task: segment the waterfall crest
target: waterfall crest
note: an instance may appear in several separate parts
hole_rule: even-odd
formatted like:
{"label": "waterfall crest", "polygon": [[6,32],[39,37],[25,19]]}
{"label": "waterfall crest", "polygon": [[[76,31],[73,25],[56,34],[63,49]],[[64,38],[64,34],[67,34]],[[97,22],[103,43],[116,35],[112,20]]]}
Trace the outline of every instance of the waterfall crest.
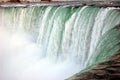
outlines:
{"label": "waterfall crest", "polygon": [[[74,7],[62,6],[60,7],[41,7],[19,8],[1,8],[0,11],[0,36],[2,44],[0,42],[0,47],[5,48],[2,53],[4,53],[5,59],[3,64],[5,69],[6,70],[2,72],[5,74],[10,78],[4,80],[6,80],[41,80],[62,80],[88,67],[92,65],[94,65],[98,64],[98,63],[106,60],[111,56],[117,51],[120,49],[120,30],[115,26],[120,25],[120,12],[118,11],[114,8],[107,8],[91,7],[87,6],[83,7]],[[45,69],[49,72],[48,73],[40,70]],[[35,76],[28,78],[24,78],[27,76]],[[51,75],[52,70],[55,74]],[[45,78],[47,73],[48,78]],[[22,76],[21,79],[17,77]],[[50,68],[51,70],[50,70],[46,68]],[[59,72],[60,70],[63,70],[59,73]],[[63,74],[65,69],[65,74]],[[40,74],[42,73],[45,74],[45,75]],[[48,63],[47,61],[43,60],[48,60]],[[39,74],[41,75],[43,76],[39,76]],[[72,69],[75,68],[74,70]],[[58,69],[58,74],[57,72]]]}

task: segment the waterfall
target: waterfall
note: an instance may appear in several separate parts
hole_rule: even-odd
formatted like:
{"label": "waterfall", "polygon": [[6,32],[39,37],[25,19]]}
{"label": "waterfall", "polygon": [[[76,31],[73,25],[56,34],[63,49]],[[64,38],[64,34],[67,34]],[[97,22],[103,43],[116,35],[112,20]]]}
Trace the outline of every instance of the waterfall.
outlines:
{"label": "waterfall", "polygon": [[83,7],[74,7],[64,6],[56,7],[51,6],[49,7],[40,7],[18,8],[0,8],[0,53],[2,69],[0,72],[3,76],[1,79],[6,80],[63,80],[71,76],[76,73],[80,72],[80,71],[89,67],[97,64],[106,60],[111,56],[117,51],[120,49],[120,31],[118,27],[120,24],[120,12],[114,8],[105,8],[85,6]]}

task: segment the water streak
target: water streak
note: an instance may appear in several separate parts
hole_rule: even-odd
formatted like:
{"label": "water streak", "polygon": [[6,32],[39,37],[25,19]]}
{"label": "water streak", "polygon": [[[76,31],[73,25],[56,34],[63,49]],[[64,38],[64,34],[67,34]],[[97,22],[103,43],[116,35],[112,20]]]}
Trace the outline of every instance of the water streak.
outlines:
{"label": "water streak", "polygon": [[83,7],[70,7],[64,6],[58,7],[54,7],[50,6],[52,7],[42,7],[20,8],[0,8],[0,52],[1,62],[0,62],[2,66],[0,72],[3,76],[3,80],[62,80],[69,77],[78,72],[92,65],[98,64],[98,63],[106,60],[118,50],[120,49],[120,31],[115,27],[120,24],[120,12],[118,11],[114,8],[107,8],[91,7],[87,6]]}

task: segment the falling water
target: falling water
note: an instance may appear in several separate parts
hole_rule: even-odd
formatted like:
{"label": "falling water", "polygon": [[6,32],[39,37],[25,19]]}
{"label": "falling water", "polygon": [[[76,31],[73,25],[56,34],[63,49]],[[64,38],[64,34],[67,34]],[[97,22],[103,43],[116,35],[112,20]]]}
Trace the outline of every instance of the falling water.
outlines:
{"label": "falling water", "polygon": [[62,6],[60,7],[41,7],[19,8],[0,8],[0,54],[1,60],[0,65],[2,66],[0,71],[1,75],[2,75],[1,80],[63,80],[84,69],[92,65],[98,64],[100,62],[107,60],[114,53],[119,49],[120,49],[120,32],[117,28],[116,26],[120,24],[120,12],[118,11],[114,8],[107,8],[91,7],[87,6],[83,7],[72,7]]}

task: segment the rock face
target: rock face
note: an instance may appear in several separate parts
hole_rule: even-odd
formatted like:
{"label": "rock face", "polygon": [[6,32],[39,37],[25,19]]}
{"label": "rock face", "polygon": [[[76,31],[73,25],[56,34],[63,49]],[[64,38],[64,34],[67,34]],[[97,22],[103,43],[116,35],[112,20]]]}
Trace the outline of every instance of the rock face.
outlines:
{"label": "rock face", "polygon": [[118,53],[111,57],[108,61],[101,63],[97,66],[92,69],[81,74],[77,74],[74,76],[66,80],[120,80],[120,51],[118,51]]}

